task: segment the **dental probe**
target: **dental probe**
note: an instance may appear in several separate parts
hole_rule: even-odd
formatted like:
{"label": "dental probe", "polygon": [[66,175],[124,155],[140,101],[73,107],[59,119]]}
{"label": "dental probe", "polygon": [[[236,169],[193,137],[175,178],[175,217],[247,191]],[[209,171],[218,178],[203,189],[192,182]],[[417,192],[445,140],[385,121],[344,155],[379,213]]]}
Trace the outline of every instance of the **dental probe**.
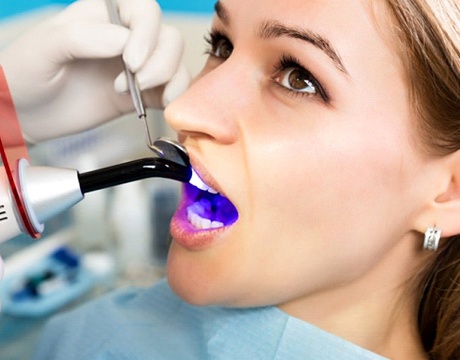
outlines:
{"label": "dental probe", "polygon": [[[140,88],[132,71],[130,71],[126,63],[122,60],[124,67],[128,85],[129,90],[135,109],[139,119],[143,120],[145,130],[146,134],[146,138],[147,146],[159,156],[164,156],[164,155],[161,149],[154,145],[149,128],[147,120],[147,116],[144,105],[142,100]],[[106,0],[106,5],[109,13],[110,21],[116,25],[123,26],[119,14],[117,6],[113,0]]]}

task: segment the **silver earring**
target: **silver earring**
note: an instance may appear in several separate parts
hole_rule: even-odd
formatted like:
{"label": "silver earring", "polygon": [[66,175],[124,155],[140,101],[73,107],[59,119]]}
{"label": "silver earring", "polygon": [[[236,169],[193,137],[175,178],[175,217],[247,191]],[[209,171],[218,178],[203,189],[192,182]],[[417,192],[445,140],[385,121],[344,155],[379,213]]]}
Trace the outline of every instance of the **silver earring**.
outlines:
{"label": "silver earring", "polygon": [[436,227],[428,227],[425,233],[424,244],[423,246],[425,250],[430,251],[436,251],[438,248],[439,243],[441,236],[441,229]]}

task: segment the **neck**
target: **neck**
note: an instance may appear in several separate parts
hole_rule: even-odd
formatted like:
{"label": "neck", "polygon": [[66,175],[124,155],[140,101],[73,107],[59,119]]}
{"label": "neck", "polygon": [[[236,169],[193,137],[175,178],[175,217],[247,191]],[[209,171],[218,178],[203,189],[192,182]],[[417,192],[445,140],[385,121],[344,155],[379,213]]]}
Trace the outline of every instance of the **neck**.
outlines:
{"label": "neck", "polygon": [[291,315],[306,321],[324,330],[334,334],[357,345],[384,356],[395,360],[402,359],[427,359],[420,338],[417,325],[418,295],[415,291],[409,291],[407,285],[413,281],[421,262],[425,257],[417,250],[405,249],[404,256],[406,261],[401,261],[401,255],[396,258],[390,254],[372,269],[350,283],[308,295],[280,305],[280,309]]}

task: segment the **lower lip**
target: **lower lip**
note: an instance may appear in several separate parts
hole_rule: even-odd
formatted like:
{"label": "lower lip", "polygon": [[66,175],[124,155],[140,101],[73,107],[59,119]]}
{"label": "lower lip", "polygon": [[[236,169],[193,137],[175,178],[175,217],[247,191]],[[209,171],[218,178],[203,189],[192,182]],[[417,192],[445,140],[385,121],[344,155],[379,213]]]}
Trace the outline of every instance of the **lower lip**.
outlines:
{"label": "lower lip", "polygon": [[182,201],[172,219],[170,226],[170,233],[175,243],[189,250],[202,250],[211,246],[223,233],[229,229],[229,226],[225,226],[220,228],[203,230],[197,229],[188,221],[187,214],[187,204],[183,201]]}

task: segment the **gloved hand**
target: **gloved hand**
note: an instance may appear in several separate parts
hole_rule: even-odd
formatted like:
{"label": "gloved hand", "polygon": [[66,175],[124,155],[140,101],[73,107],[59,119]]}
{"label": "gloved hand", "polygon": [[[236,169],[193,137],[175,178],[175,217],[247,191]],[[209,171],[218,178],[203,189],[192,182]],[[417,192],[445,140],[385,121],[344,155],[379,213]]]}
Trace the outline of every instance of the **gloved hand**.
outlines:
{"label": "gloved hand", "polygon": [[121,55],[131,71],[135,72],[147,107],[161,108],[187,88],[190,78],[181,61],[183,46],[182,36],[175,28],[161,24],[161,11],[155,0],[116,0],[124,27],[111,24],[104,0],[79,0],[55,16],[45,21],[15,41],[0,54],[0,64],[3,68],[12,94],[25,137],[28,141],[36,142],[89,129],[125,113],[133,111],[134,107],[129,94],[121,60]]}

